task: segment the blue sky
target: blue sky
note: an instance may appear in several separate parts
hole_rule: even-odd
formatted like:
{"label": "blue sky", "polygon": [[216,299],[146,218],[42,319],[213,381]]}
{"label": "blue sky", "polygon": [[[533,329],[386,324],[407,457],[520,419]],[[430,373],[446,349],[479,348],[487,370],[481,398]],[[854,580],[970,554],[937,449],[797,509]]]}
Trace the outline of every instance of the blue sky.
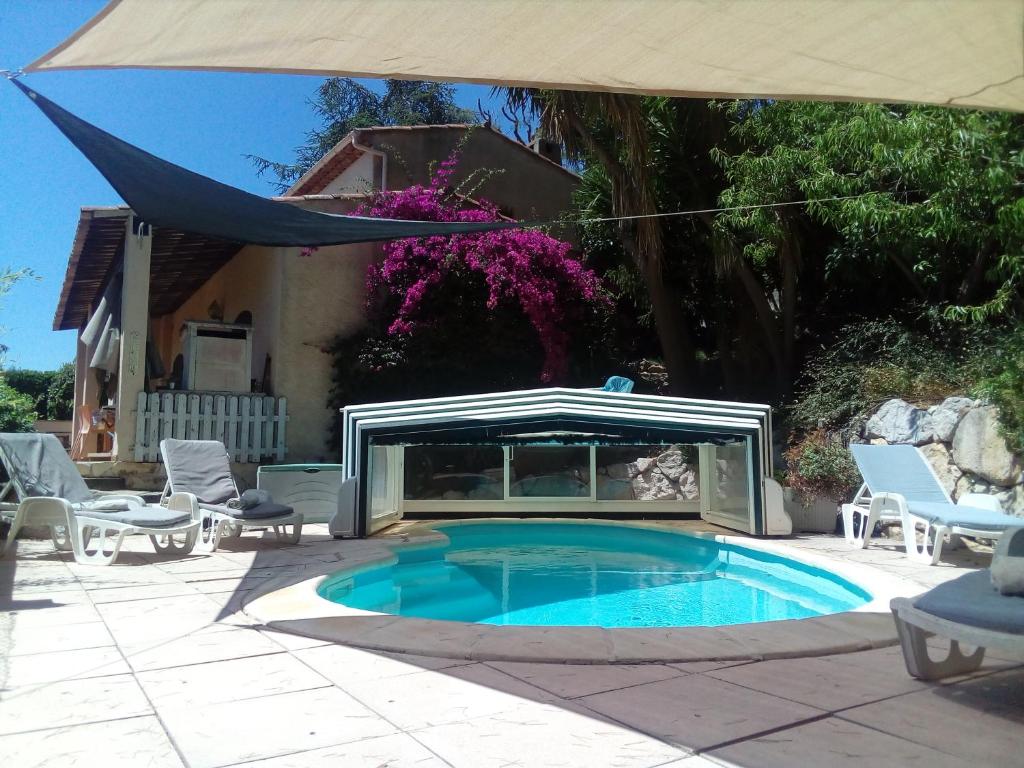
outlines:
{"label": "blue sky", "polygon": [[[316,120],[307,102],[322,79],[311,76],[123,70],[42,73],[28,76],[22,81],[83,118],[155,154],[216,179],[259,194],[275,193],[268,181],[257,177],[245,153],[286,161]],[[0,308],[1,341],[8,346],[7,367],[48,369],[74,358],[75,332],[50,330],[81,205],[110,205],[122,202],[112,188],[16,88],[0,80],[0,258],[0,267],[31,267],[40,280],[18,284]],[[105,0],[1,0],[0,5],[0,70],[21,67],[62,41],[103,6]],[[478,98],[488,104],[489,88],[469,85],[456,88],[459,104],[475,110]]]}

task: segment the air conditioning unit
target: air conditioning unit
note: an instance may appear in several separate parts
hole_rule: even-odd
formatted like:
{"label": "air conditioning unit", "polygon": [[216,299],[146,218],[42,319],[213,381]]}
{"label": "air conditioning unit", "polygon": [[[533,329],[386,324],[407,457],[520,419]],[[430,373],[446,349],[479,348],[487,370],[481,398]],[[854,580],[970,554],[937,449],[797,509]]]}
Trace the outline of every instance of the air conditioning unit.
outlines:
{"label": "air conditioning unit", "polygon": [[210,322],[189,321],[185,323],[182,332],[182,345],[184,361],[182,386],[185,390],[248,393],[251,389],[251,369],[252,343],[250,326]]}

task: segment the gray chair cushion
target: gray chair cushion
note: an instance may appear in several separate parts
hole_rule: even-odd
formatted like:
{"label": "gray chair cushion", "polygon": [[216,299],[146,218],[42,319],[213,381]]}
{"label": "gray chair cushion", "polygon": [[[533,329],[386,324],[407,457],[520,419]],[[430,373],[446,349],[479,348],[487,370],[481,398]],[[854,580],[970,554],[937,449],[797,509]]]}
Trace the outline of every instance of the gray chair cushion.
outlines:
{"label": "gray chair cushion", "polygon": [[933,524],[952,525],[959,525],[970,528],[1001,530],[1008,527],[1019,526],[1024,522],[1021,518],[1000,512],[996,512],[968,506],[962,506],[946,503],[936,503],[908,501],[908,507],[911,512],[927,519]]}
{"label": "gray chair cushion", "polygon": [[239,496],[238,491],[233,479],[229,458],[222,442],[207,440],[179,440],[168,438],[161,442],[161,449],[164,459],[171,493],[186,492],[194,494],[202,504],[220,505]]}
{"label": "gray chair cushion", "polygon": [[20,498],[31,497],[59,497],[73,503],[82,503],[91,500],[94,494],[87,486],[64,448],[54,435],[35,433],[2,433],[0,437],[0,456]]}
{"label": "gray chair cushion", "polygon": [[292,507],[269,502],[246,509],[238,509],[222,505],[200,504],[203,509],[222,513],[241,520],[254,520],[285,516],[295,513]]}
{"label": "gray chair cushion", "polygon": [[126,510],[110,511],[93,508],[86,505],[75,510],[76,516],[106,520],[144,527],[162,528],[179,526],[188,523],[191,519],[190,513],[165,508],[157,505],[133,506]]}
{"label": "gray chair cushion", "polygon": [[970,573],[936,587],[917,598],[913,603],[916,608],[934,616],[964,625],[1014,634],[1024,634],[1024,597],[1002,595],[993,587],[987,569]]}

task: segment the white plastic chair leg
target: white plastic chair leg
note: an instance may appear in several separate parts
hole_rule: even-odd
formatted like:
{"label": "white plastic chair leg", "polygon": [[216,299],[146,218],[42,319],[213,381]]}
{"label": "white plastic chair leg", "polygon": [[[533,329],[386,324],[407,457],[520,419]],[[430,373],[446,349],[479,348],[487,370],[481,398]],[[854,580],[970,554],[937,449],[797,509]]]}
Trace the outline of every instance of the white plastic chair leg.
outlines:
{"label": "white plastic chair leg", "polygon": [[956,640],[949,640],[950,646],[946,658],[937,661],[930,658],[927,639],[933,635],[900,619],[894,610],[894,616],[907,670],[911,676],[924,680],[935,680],[955,675],[969,673],[979,668],[984,660],[985,648],[979,646],[971,655],[964,654]]}
{"label": "white plastic chair leg", "polygon": [[[125,537],[130,531],[130,527],[100,527],[88,521],[76,520],[76,531],[72,535],[77,534],[77,541],[73,540],[75,560],[79,563],[93,565],[110,565],[116,561]],[[91,528],[96,528],[97,534],[94,542],[92,542]],[[108,553],[106,546],[109,537],[111,541],[111,546]]]}
{"label": "white plastic chair leg", "polygon": [[59,551],[73,551],[72,537],[68,526],[62,525],[49,525],[49,530],[55,549]]}
{"label": "white plastic chair leg", "polygon": [[155,551],[159,554],[186,554],[192,552],[197,542],[199,530],[197,525],[182,537],[179,543],[178,534],[149,535],[150,539]]}
{"label": "white plastic chair leg", "polygon": [[[934,526],[927,519],[908,514],[902,516],[904,544],[907,555],[911,560],[930,565],[937,564],[940,559],[945,536],[950,530],[945,526]],[[923,526],[920,545],[918,541],[918,525]]]}
{"label": "white plastic chair leg", "polygon": [[194,551],[209,553],[215,552],[219,544],[220,539],[230,534],[233,524],[230,519],[216,515],[211,515],[203,520],[199,528],[194,546]]}
{"label": "white plastic chair leg", "polygon": [[[879,519],[879,512],[873,511],[866,513],[851,504],[842,504],[842,511],[845,539],[849,545],[860,548],[867,548],[870,542],[871,536]],[[855,522],[855,515],[859,515],[859,523]]]}
{"label": "white plastic chair leg", "polygon": [[276,525],[272,527],[279,543],[290,544],[297,544],[300,542],[303,523],[300,522],[291,524],[292,531],[288,534],[288,524]]}

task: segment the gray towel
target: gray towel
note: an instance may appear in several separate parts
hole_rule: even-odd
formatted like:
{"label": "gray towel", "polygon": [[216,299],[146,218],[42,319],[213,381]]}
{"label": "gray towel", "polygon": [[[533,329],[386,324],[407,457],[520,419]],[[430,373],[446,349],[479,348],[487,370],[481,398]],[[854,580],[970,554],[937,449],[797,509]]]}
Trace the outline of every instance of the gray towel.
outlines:
{"label": "gray towel", "polygon": [[243,492],[239,498],[229,500],[226,505],[231,508],[245,510],[254,508],[262,504],[270,503],[272,499],[270,495],[267,491],[259,489],[250,489]]}

